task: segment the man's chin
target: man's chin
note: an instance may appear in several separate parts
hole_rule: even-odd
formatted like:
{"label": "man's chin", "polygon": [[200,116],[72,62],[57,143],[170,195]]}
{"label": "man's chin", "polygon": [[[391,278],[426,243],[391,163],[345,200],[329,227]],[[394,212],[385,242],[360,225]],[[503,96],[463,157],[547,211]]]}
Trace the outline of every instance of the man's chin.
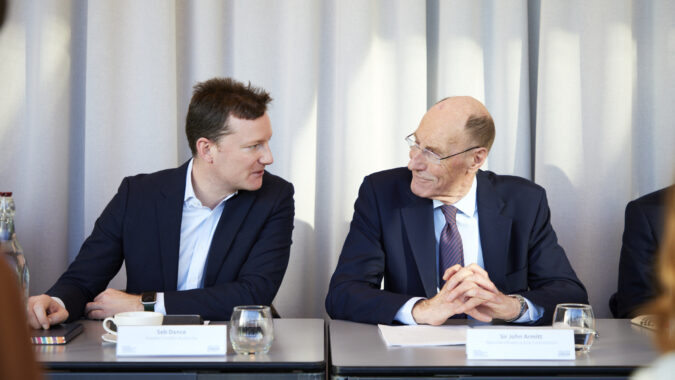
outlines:
{"label": "man's chin", "polygon": [[417,183],[417,181],[412,181],[410,187],[413,194],[419,197],[424,198],[428,198],[430,193],[428,186],[420,185],[422,184]]}
{"label": "man's chin", "polygon": [[259,178],[254,180],[250,180],[246,183],[246,187],[243,189],[249,191],[254,191],[260,189],[262,186],[262,178]]}

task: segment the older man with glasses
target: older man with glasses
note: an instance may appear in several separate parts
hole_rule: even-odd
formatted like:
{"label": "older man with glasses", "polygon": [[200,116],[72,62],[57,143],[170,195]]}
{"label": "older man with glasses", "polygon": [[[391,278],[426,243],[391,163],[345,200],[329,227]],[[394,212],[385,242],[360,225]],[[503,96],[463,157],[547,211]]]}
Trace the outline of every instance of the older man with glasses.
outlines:
{"label": "older man with glasses", "polygon": [[369,323],[442,324],[449,318],[472,318],[483,321],[499,320],[527,324],[549,324],[556,304],[566,302],[588,303],[587,292],[577,277],[556,237],[550,222],[550,212],[544,189],[525,179],[479,170],[486,160],[495,136],[494,123],[485,106],[472,97],[451,97],[438,102],[425,114],[416,131],[405,138],[410,147],[410,160],[407,168],[392,169],[367,176],[360,189],[351,226],[325,300],[327,312],[333,318]]}

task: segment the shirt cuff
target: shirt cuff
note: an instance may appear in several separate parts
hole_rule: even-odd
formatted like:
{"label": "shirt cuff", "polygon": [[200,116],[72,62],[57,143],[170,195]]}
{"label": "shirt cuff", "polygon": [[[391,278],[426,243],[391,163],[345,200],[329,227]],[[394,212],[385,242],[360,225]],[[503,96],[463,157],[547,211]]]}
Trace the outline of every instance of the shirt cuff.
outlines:
{"label": "shirt cuff", "polygon": [[406,302],[397,312],[394,318],[397,321],[407,325],[417,325],[412,315],[412,310],[414,306],[419,300],[424,299],[424,297],[413,297]]}
{"label": "shirt cuff", "polygon": [[59,304],[65,309],[67,310],[63,301],[58,297],[52,297],[54,296],[50,297]]}
{"label": "shirt cuff", "polygon": [[165,305],[164,304],[164,296],[163,292],[157,292],[156,295],[156,302],[154,307],[154,311],[166,315]]}
{"label": "shirt cuff", "polygon": [[529,323],[534,322],[538,320],[543,316],[544,312],[544,308],[536,305],[531,302],[527,298],[523,297],[526,302],[528,306],[528,309],[521,317],[511,323]]}

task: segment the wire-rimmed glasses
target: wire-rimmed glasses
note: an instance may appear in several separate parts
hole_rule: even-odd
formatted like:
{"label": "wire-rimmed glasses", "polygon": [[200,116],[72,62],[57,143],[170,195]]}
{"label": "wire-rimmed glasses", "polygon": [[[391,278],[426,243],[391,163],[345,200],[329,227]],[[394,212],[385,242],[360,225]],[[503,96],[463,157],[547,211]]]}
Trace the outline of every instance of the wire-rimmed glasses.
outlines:
{"label": "wire-rimmed glasses", "polygon": [[443,160],[462,154],[475,149],[480,148],[480,146],[475,146],[462,151],[457,153],[442,157],[436,153],[422,147],[416,142],[414,136],[414,132],[413,134],[408,135],[405,139],[408,144],[410,149],[419,151],[428,162],[438,164]]}

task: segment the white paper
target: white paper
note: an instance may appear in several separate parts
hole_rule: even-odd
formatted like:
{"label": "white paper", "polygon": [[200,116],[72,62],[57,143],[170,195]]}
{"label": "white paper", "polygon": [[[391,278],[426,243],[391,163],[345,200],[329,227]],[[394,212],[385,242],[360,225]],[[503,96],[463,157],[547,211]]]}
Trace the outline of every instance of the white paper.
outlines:
{"label": "white paper", "polygon": [[573,329],[535,328],[531,327],[526,329],[520,328],[473,328],[468,331],[466,347],[467,359],[474,360],[575,360]]}
{"label": "white paper", "polygon": [[429,346],[452,345],[463,345],[466,341],[466,336],[467,326],[398,326],[378,325],[380,333],[387,346]]}
{"label": "white paper", "polygon": [[227,344],[227,325],[166,325],[164,326],[118,326],[118,331],[116,352],[118,356],[221,356],[226,354]]}

